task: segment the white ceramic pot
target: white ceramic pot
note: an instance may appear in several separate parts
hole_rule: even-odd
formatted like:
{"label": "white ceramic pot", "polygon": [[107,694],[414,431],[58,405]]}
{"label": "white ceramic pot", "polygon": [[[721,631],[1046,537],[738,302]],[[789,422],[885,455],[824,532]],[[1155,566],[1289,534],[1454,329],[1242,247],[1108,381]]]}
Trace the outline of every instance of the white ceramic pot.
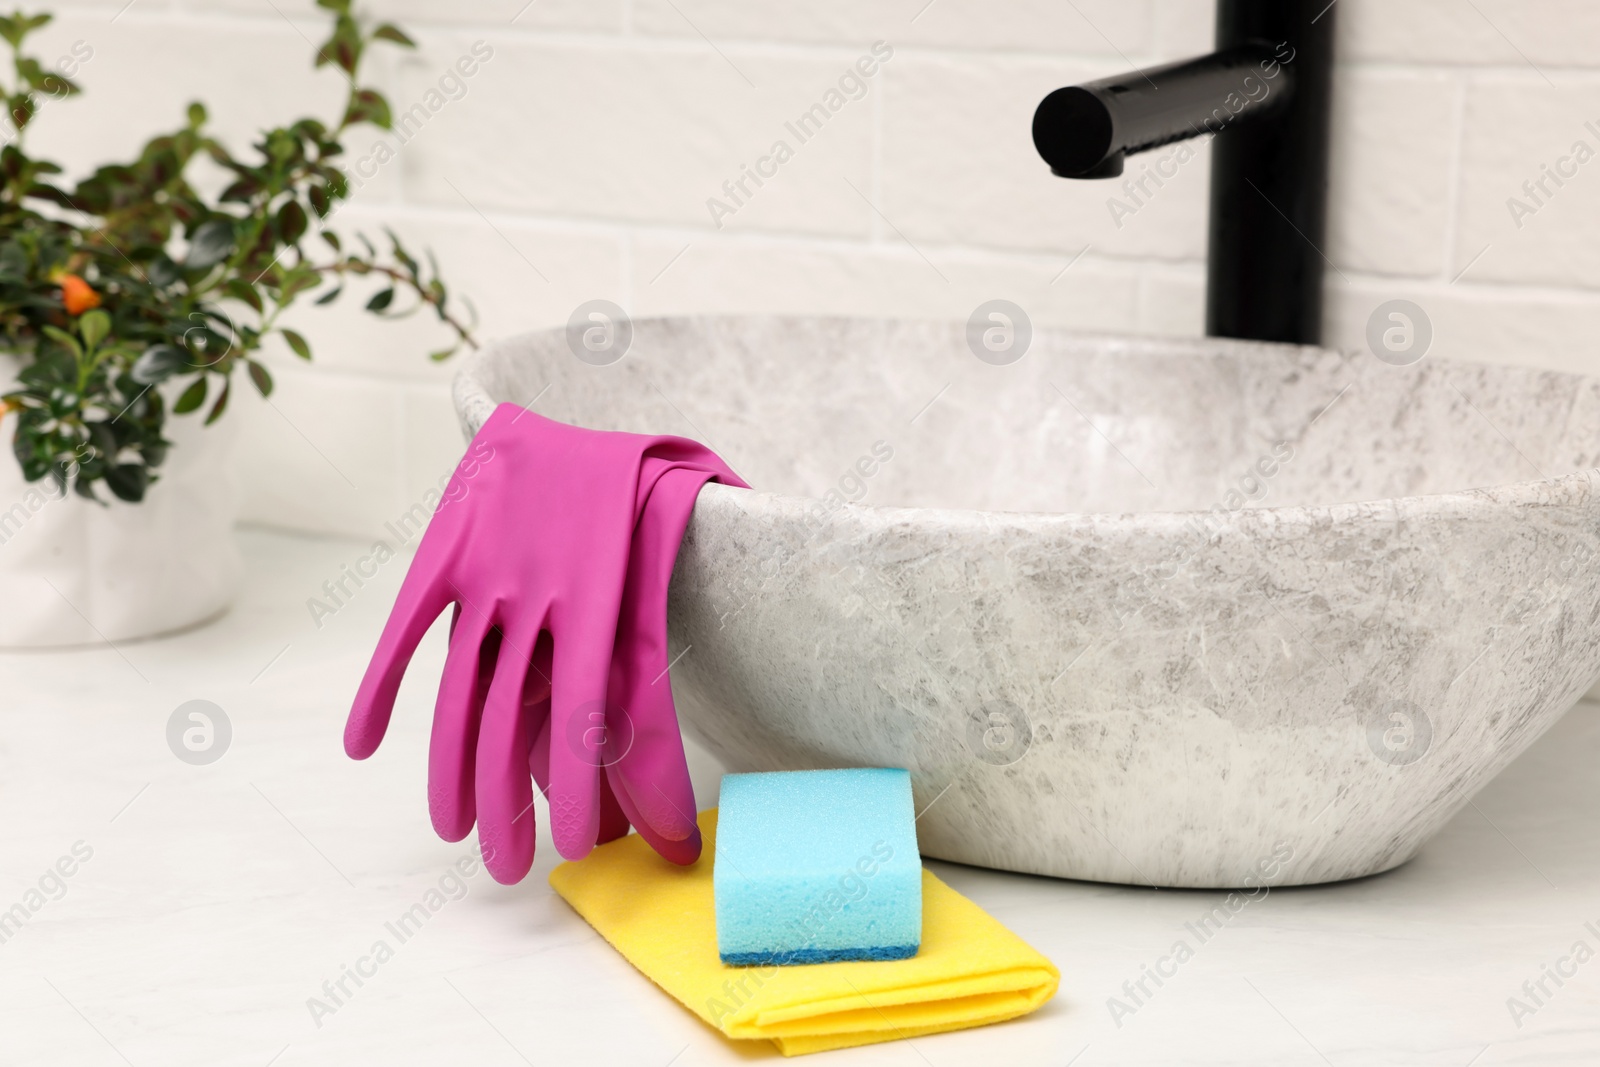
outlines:
{"label": "white ceramic pot", "polygon": [[[117,642],[182,629],[217,616],[232,602],[242,568],[233,529],[238,512],[238,490],[229,459],[237,432],[231,418],[205,428],[197,416],[169,416],[165,435],[174,445],[141,504],[124,504],[98,485],[103,506],[70,493],[60,496],[51,480],[27,483],[11,451],[14,418],[0,422],[0,618],[0,647],[34,647]],[[8,389],[18,367],[14,356],[0,354],[0,383]]]}

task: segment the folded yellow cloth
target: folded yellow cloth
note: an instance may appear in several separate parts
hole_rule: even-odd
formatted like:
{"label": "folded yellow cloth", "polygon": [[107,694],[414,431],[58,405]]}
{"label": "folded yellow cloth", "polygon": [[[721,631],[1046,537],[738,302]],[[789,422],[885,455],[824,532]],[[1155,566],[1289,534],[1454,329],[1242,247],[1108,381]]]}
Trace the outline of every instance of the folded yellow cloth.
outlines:
{"label": "folded yellow cloth", "polygon": [[905,960],[837,962],[797,966],[733,967],[722,964],[717,949],[711,860],[715,848],[716,810],[699,815],[704,844],[703,859],[692,867],[678,867],[658,857],[637,834],[598,847],[584,859],[559,865],[548,879],[557,892],[635,967],[728,1038],[770,1040],[787,1056],[985,1025],[1030,1013],[1054,995],[1060,979],[1056,967],[969,900],[923,870],[923,935],[918,955]]}

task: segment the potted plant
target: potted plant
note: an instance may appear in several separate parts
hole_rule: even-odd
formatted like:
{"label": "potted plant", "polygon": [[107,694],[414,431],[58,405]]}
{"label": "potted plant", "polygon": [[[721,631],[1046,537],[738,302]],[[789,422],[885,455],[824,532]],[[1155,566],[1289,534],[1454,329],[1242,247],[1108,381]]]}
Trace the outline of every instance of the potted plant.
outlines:
{"label": "potted plant", "polygon": [[[80,92],[67,71],[49,69],[25,50],[27,36],[50,21],[49,14],[0,16],[0,37],[10,49],[12,73],[0,79],[7,115],[0,132],[0,426],[10,431],[14,461],[0,460],[0,645],[41,645],[130,638],[187,626],[222,611],[231,598],[238,571],[224,441],[197,441],[199,427],[222,419],[240,375],[265,398],[274,381],[257,354],[275,333],[297,357],[311,359],[310,344],[280,318],[296,301],[333,302],[351,278],[377,280],[365,308],[386,318],[428,309],[455,332],[456,344],[474,345],[471,322],[460,317],[430,255],[419,261],[390,230],[381,249],[363,235],[347,243],[325,225],[351,191],[339,164],[346,132],[363,125],[390,128],[390,108],[381,93],[359,82],[363,54],[376,43],[415,47],[398,26],[359,19],[348,0],[317,0],[333,20],[331,34],[315,53],[315,66],[335,65],[351,85],[341,116],[332,124],[308,117],[264,132],[245,155],[236,155],[208,132],[205,106],[191,103],[183,127],[150,140],[131,162],[102,165],[74,184],[64,181],[61,166],[26,153],[23,134],[46,107]],[[198,190],[186,175],[201,156],[227,170],[232,181],[214,195]]]}

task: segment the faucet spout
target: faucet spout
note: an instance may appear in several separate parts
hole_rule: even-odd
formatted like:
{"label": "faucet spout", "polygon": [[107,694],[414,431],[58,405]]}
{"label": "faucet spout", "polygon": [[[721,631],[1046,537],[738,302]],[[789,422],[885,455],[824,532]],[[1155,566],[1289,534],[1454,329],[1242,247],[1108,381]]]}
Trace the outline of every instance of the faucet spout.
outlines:
{"label": "faucet spout", "polygon": [[1053,91],[1036,107],[1032,132],[1035,146],[1057,176],[1077,178],[1107,178],[1121,175],[1125,156],[1184,139],[1220,132],[1230,126],[1281,112],[1293,91],[1294,71],[1283,63],[1282,49],[1263,42],[1243,45],[1200,57]]}
{"label": "faucet spout", "polygon": [[1321,343],[1325,236],[1335,5],[1324,0],[1217,0],[1215,52],[1189,60],[1055,90],[1038,105],[1033,118],[1034,144],[1055,175],[1072,178],[1107,178],[1122,175],[1125,156],[1188,138],[1212,139],[1206,325],[1208,335],[1305,344]]}

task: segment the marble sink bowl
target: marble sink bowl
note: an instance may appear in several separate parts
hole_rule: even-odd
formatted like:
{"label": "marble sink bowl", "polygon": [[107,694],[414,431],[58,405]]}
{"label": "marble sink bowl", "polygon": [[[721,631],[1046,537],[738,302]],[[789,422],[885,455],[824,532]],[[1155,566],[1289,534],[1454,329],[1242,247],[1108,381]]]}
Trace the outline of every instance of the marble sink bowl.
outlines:
{"label": "marble sink bowl", "polygon": [[674,573],[670,612],[674,693],[686,729],[734,771],[881,765],[911,769],[925,855],[987,867],[1106,882],[1195,887],[1318,883],[1397,867],[1578,699],[1600,670],[1600,380],[1429,358],[1402,368],[1361,353],[1214,340],[1130,339],[1038,330],[1020,361],[996,366],[974,356],[963,323],[753,317],[640,320],[599,353],[562,329],[510,339],[470,359],[455,382],[456,407],[469,434],[504,400],[586,427],[683,434],[711,444],[760,492],[710,485],[701,494]]}

